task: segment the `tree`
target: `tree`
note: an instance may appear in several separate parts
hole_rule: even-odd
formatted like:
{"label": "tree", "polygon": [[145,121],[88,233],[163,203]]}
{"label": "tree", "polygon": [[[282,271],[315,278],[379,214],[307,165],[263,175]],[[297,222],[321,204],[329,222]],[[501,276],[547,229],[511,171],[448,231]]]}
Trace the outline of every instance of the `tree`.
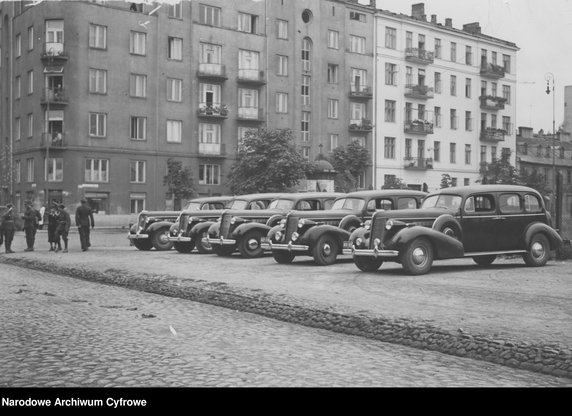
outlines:
{"label": "tree", "polygon": [[167,161],[167,173],[163,179],[163,185],[167,187],[167,192],[170,198],[174,198],[174,210],[181,210],[181,203],[183,199],[189,199],[195,196],[196,192],[194,187],[194,183],[190,167],[183,167],[182,162],[169,158]]}
{"label": "tree", "polygon": [[341,146],[334,149],[330,161],[337,173],[335,179],[335,188],[345,192],[349,192],[357,189],[358,185],[358,179],[360,174],[364,173],[366,169],[371,163],[371,158],[367,149],[360,144],[356,139],[344,147]]}
{"label": "tree", "polygon": [[444,173],[440,176],[442,176],[440,186],[441,189],[451,187],[452,185],[452,180],[450,175],[446,173]]}
{"label": "tree", "polygon": [[504,151],[501,158],[494,161],[494,162],[482,165],[480,169],[481,177],[481,183],[486,184],[518,184],[519,182],[516,168],[510,164],[510,153]]}
{"label": "tree", "polygon": [[538,171],[534,170],[530,173],[522,172],[519,178],[519,183],[537,190],[543,195],[547,194],[549,190],[548,184],[545,177],[537,172]]}
{"label": "tree", "polygon": [[382,186],[382,189],[406,189],[408,188],[406,184],[401,178],[393,177]]}
{"label": "tree", "polygon": [[310,165],[296,148],[292,131],[288,129],[280,129],[268,130],[248,130],[238,149],[237,158],[231,168],[227,183],[231,191],[236,194],[240,194],[264,192],[282,192],[287,191],[299,183],[311,169]]}

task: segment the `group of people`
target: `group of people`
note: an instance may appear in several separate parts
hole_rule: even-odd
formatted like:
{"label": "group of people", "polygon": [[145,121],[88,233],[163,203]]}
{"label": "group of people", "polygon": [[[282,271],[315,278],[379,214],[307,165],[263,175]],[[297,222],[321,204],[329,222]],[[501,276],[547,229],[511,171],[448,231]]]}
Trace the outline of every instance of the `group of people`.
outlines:
{"label": "group of people", "polygon": [[[48,241],[50,245],[50,251],[68,253],[68,237],[71,224],[71,216],[66,210],[65,205],[53,199],[47,211],[47,223]],[[78,229],[82,251],[87,251],[91,245],[90,240],[90,229],[94,228],[94,220],[93,213],[86,200],[82,198],[81,205],[77,207],[75,214],[75,222]],[[26,210],[21,217],[24,222],[23,228],[25,233],[27,248],[23,251],[34,251],[35,239],[37,230],[43,222],[42,214],[34,208],[31,201],[25,201]],[[16,227],[16,217],[13,204],[9,203],[6,210],[0,217],[0,246],[5,243],[5,253],[15,253],[12,249],[12,243]],[[62,251],[62,241],[64,246]]]}

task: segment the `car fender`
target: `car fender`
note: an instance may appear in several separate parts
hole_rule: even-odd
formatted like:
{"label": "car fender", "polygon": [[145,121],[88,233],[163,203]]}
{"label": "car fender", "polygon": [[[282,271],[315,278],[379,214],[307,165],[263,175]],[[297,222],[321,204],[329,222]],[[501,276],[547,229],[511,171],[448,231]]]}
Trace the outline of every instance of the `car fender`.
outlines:
{"label": "car fender", "polygon": [[357,228],[361,227],[362,221],[358,216],[351,214],[346,216],[340,221],[338,227],[345,230],[350,230],[351,227],[354,226]]}
{"label": "car fender", "polygon": [[402,253],[410,242],[418,238],[423,237],[430,241],[435,251],[435,259],[442,259],[464,257],[464,245],[458,240],[441,232],[431,228],[422,226],[414,226],[405,228],[399,231],[392,237],[384,243],[384,248],[388,249],[397,250]]}
{"label": "car fender", "polygon": [[364,227],[359,227],[350,234],[350,236],[349,240],[353,242],[358,238],[367,239],[369,238],[369,234],[370,230],[369,230]]}
{"label": "car fender", "polygon": [[459,222],[453,215],[449,214],[443,214],[436,218],[432,225],[432,229],[437,231],[442,232],[443,227],[446,225],[450,225],[458,229],[454,232],[458,235],[458,239],[462,241],[463,237],[462,232],[462,228]]}
{"label": "car fender", "polygon": [[344,248],[343,247],[343,242],[349,240],[351,233],[348,231],[335,226],[329,225],[318,225],[308,229],[300,238],[299,242],[305,242],[311,249],[316,243],[320,237],[327,233],[335,236],[338,240],[340,249]]}
{"label": "car fender", "polygon": [[555,250],[563,246],[563,241],[562,237],[558,234],[556,230],[544,223],[536,222],[538,223],[533,223],[528,226],[524,233],[524,239],[523,243],[525,244],[524,248],[528,247],[530,241],[535,234],[540,233],[544,234],[548,239],[552,250]]}
{"label": "car fender", "polygon": [[272,240],[278,231],[282,231],[283,229],[283,227],[279,225],[276,225],[269,230],[267,234],[268,240]]}
{"label": "car fender", "polygon": [[208,231],[210,226],[218,223],[211,221],[206,221],[197,224],[191,228],[190,233],[189,231],[189,236],[194,239],[195,238],[199,235],[202,235],[203,233]]}
{"label": "car fender", "polygon": [[130,229],[130,233],[132,234],[136,234],[138,226],[138,224],[136,223],[132,225],[131,225]]}
{"label": "car fender", "polygon": [[173,226],[173,222],[164,221],[157,221],[148,226],[146,230],[143,231],[145,231],[149,234],[151,234],[161,229],[167,228],[165,229],[169,230],[172,224]]}
{"label": "car fender", "polygon": [[244,223],[235,228],[232,234],[231,238],[238,239],[245,235],[248,232],[254,230],[261,232],[263,236],[266,236],[271,227],[267,226],[269,225],[253,222],[248,223]]}
{"label": "car fender", "polygon": [[285,215],[281,214],[274,214],[276,215],[272,215],[266,222],[266,225],[270,227],[273,227],[279,224],[281,219],[285,218]]}

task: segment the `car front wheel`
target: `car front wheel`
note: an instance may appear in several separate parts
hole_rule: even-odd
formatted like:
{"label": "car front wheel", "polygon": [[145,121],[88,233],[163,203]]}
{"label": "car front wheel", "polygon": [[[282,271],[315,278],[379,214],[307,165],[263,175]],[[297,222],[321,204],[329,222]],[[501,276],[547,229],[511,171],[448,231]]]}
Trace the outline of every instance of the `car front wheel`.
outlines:
{"label": "car front wheel", "polygon": [[264,252],[264,250],[261,245],[262,234],[258,231],[249,231],[242,237],[239,243],[238,249],[243,258],[256,258],[262,256]]}
{"label": "car front wheel", "polygon": [[173,242],[168,240],[169,232],[169,228],[163,228],[165,229],[160,229],[153,233],[152,238],[152,243],[154,248],[159,251],[163,251],[170,250],[173,246]]}
{"label": "car front wheel", "polygon": [[379,258],[360,256],[355,256],[354,261],[355,265],[361,270],[365,272],[370,272],[377,271],[382,264],[384,259]]}
{"label": "car front wheel", "polygon": [[335,263],[337,257],[338,251],[338,243],[335,237],[331,235],[327,234],[320,237],[316,243],[312,250],[312,254],[315,262],[320,265],[325,266]]}
{"label": "car front wheel", "polygon": [[428,273],[431,268],[434,258],[433,249],[429,241],[422,238],[418,238],[409,243],[402,256],[401,261],[403,267],[406,272],[411,275],[420,275]]}
{"label": "car front wheel", "polygon": [[203,242],[203,238],[207,236],[207,232],[204,232],[196,237],[195,245],[199,254],[210,254],[214,251],[213,250],[211,245],[205,242]]}
{"label": "car front wheel", "polygon": [[550,248],[548,240],[543,234],[536,234],[531,239],[528,246],[527,253],[523,254],[523,258],[527,266],[536,267],[544,266],[549,259],[550,255]]}

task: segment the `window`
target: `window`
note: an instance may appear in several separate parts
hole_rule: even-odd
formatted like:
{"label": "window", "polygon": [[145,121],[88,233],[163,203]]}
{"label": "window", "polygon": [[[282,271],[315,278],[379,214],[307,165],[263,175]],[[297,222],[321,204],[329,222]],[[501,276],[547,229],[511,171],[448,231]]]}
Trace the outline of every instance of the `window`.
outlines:
{"label": "window", "polygon": [[508,116],[503,116],[502,119],[503,129],[506,133],[507,134],[512,134],[512,129],[511,118]]}
{"label": "window", "polygon": [[386,27],[385,30],[385,47],[389,49],[396,49],[396,28]]}
{"label": "window", "polygon": [[499,197],[499,205],[501,213],[513,213],[522,211],[522,202],[519,194],[501,194]]}
{"label": "window", "polygon": [[173,37],[168,37],[168,59],[177,60],[182,60],[182,51],[183,41],[181,38]]}
{"label": "window", "polygon": [[385,63],[385,85],[397,85],[396,80],[397,79],[396,74],[397,70],[396,69],[396,64],[389,63]]}
{"label": "window", "polygon": [[28,49],[29,51],[33,50],[34,46],[34,28],[35,27],[32,26],[28,27]]}
{"label": "window", "polygon": [[453,129],[457,129],[457,122],[456,109],[450,109],[450,128]]}
{"label": "window", "polygon": [[15,119],[14,130],[14,139],[16,140],[20,140],[21,138],[21,121],[20,117],[16,117]]}
{"label": "window", "polygon": [[333,119],[338,119],[339,100],[335,99],[328,99],[328,118]]}
{"label": "window", "polygon": [[14,90],[15,98],[17,99],[21,97],[21,78],[20,76],[16,76],[15,79],[15,88],[14,86],[15,92]]}
{"label": "window", "polygon": [[277,38],[280,39],[284,39],[284,40],[288,39],[288,21],[279,19],[277,21]]}
{"label": "window", "polygon": [[107,71],[100,69],[89,69],[89,93],[103,94],[107,94]]}
{"label": "window", "polygon": [[336,64],[328,64],[327,69],[327,82],[337,84],[338,82],[338,74],[339,66]]}
{"label": "window", "polygon": [[435,72],[434,77],[434,87],[435,93],[440,94],[442,91],[441,72]]}
{"label": "window", "polygon": [[282,76],[288,76],[288,56],[278,55],[277,54],[278,60],[278,66],[277,75]]}
{"label": "window", "polygon": [[350,52],[362,54],[365,54],[365,47],[366,39],[367,38],[358,36],[352,35],[350,35]]}
{"label": "window", "polygon": [[26,161],[26,169],[27,167],[26,176],[26,181],[29,182],[34,182],[35,178],[35,166],[34,159],[29,157]]}
{"label": "window", "polygon": [[491,161],[492,163],[496,162],[497,158],[497,147],[495,146],[491,146]]}
{"label": "window", "polygon": [[456,143],[450,143],[450,163],[456,163]]}
{"label": "window", "polygon": [[495,82],[491,82],[491,95],[495,97],[497,97],[498,89],[498,84]]}
{"label": "window", "polygon": [[411,86],[413,83],[413,68],[409,66],[407,66],[406,69],[406,86]]}
{"label": "window", "polygon": [[279,113],[287,113],[288,111],[288,93],[278,92],[276,94],[276,112]]}
{"label": "window", "polygon": [[21,181],[21,161],[19,160],[15,160],[14,163],[14,171],[15,177],[14,175],[14,180],[16,183],[20,183]]}
{"label": "window", "polygon": [[145,98],[146,96],[146,83],[147,79],[146,75],[136,74],[131,74],[130,79],[130,94],[132,97]]}
{"label": "window", "polygon": [[179,2],[170,4],[168,4],[168,17],[171,18],[182,19],[182,3],[180,0]]}
{"label": "window", "polygon": [[308,75],[303,75],[302,77],[301,92],[302,100],[302,104],[306,106],[310,105],[310,85],[311,79]]}
{"label": "window", "polygon": [[457,46],[455,42],[451,42],[450,47],[450,61],[455,62],[456,62],[456,46]]}
{"label": "window", "polygon": [[366,22],[366,15],[363,13],[358,12],[354,11],[350,11],[350,12],[349,16],[350,20],[355,20],[361,22]]}
{"label": "window", "polygon": [[441,119],[441,107],[436,107],[438,106],[434,107],[434,117],[435,127],[440,127],[442,126]]}
{"label": "window", "polygon": [[435,38],[435,42],[434,55],[435,58],[439,58],[439,60],[442,56],[442,46],[441,39],[437,38]]}
{"label": "window", "polygon": [[301,122],[301,140],[304,142],[308,142],[310,138],[310,118],[311,114],[307,111],[303,111],[302,113]]}
{"label": "window", "polygon": [[27,116],[27,129],[28,129],[27,133],[27,137],[29,138],[33,137],[34,127],[33,117],[33,113],[29,113]]}
{"label": "window", "polygon": [[47,176],[46,180],[49,182],[63,182],[63,158],[50,158],[46,160],[47,166],[47,171],[46,169]]}
{"label": "window", "polygon": [[524,195],[524,203],[525,211],[528,212],[540,212],[542,206],[537,196],[529,194]]}
{"label": "window", "polygon": [[365,119],[366,111],[366,107],[364,103],[359,103],[354,102],[350,103],[350,112],[351,122],[361,124],[363,119],[364,117]]}
{"label": "window", "polygon": [[332,30],[328,30],[328,48],[335,49],[339,49],[339,32],[337,31]]}
{"label": "window", "polygon": [[503,98],[505,99],[505,103],[508,104],[512,103],[511,102],[511,87],[508,85],[503,85],[502,90],[503,88]]}
{"label": "window", "polygon": [[329,152],[333,152],[339,145],[339,135],[337,134],[330,134],[329,137]]}
{"label": "window", "polygon": [[200,43],[200,63],[207,64],[221,64],[222,48],[220,45],[218,45],[207,43]]}
{"label": "window", "polygon": [[199,167],[199,184],[204,185],[220,185],[220,165],[206,164],[201,164]]}
{"label": "window", "polygon": [[465,97],[467,98],[471,98],[472,92],[472,81],[470,78],[466,78],[465,89]]}
{"label": "window", "polygon": [[465,130],[468,131],[472,131],[472,115],[471,111],[465,111]]}
{"label": "window", "polygon": [[436,141],[434,142],[433,157],[435,162],[440,162],[440,141]]}
{"label": "window", "polygon": [[451,185],[452,187],[456,187],[458,183],[458,178],[456,177],[451,177]]}
{"label": "window", "polygon": [[133,140],[146,140],[146,118],[137,116],[131,116],[130,121],[130,138]]}
{"label": "window", "polygon": [[32,94],[34,89],[34,74],[33,70],[31,70],[27,72],[27,94]]}
{"label": "window", "polygon": [[396,120],[396,116],[395,112],[396,108],[396,101],[392,100],[385,100],[385,121],[388,122],[395,122]]}
{"label": "window", "polygon": [[146,33],[140,32],[130,31],[130,53],[138,55],[146,55]]}
{"label": "window", "polygon": [[311,50],[312,44],[310,39],[308,38],[304,38],[302,42],[301,57],[302,65],[302,69],[307,72],[311,71]]}
{"label": "window", "polygon": [[385,137],[384,140],[384,157],[387,159],[395,159],[395,138],[393,137]]}
{"label": "window", "polygon": [[109,180],[109,161],[106,159],[86,159],[85,168],[85,173],[84,178],[85,182],[94,182],[107,183]]}
{"label": "window", "polygon": [[183,80],[179,79],[169,78],[167,80],[167,101],[182,102],[182,92]]}
{"label": "window", "polygon": [[497,115],[495,114],[491,114],[491,127],[493,128],[497,128]]}
{"label": "window", "polygon": [[199,148],[203,150],[206,154],[207,152],[208,145],[216,145],[217,150],[217,154],[220,148],[221,127],[219,124],[205,123],[199,123]]}
{"label": "window", "polygon": [[201,24],[205,24],[213,26],[221,26],[221,8],[200,4],[199,7],[199,21]]}
{"label": "window", "polygon": [[413,33],[409,31],[406,31],[406,50],[411,50],[413,46]]}
{"label": "window", "polygon": [[457,79],[455,75],[451,75],[450,78],[450,95],[452,96],[456,96],[457,94],[457,87],[456,89],[457,83]]}
{"label": "window", "polygon": [[21,56],[22,48],[22,43],[21,34],[17,34],[15,37],[15,55],[16,57],[20,57]]}
{"label": "window", "polygon": [[172,143],[181,143],[182,139],[182,121],[178,120],[167,120],[166,127],[166,141]]}
{"label": "window", "polygon": [[143,193],[131,193],[130,196],[130,214],[137,214],[143,210],[145,210],[146,204],[146,195]]}
{"label": "window", "polygon": [[256,25],[257,25],[258,16],[250,14],[238,12],[238,26],[237,30],[243,32],[249,33],[253,33],[253,34],[257,33]]}
{"label": "window", "polygon": [[310,159],[310,147],[304,146],[302,148],[302,155],[305,160],[309,161]]}
{"label": "window", "polygon": [[107,115],[103,113],[89,113],[89,135],[95,137],[106,137],[106,125]]}
{"label": "window", "polygon": [[465,164],[470,165],[471,163],[471,144],[465,144]]}
{"label": "window", "polygon": [[470,184],[470,178],[465,178],[463,179],[464,183],[463,182],[464,186],[469,186]]}
{"label": "window", "polygon": [[406,140],[405,138],[405,159],[409,160],[412,159],[412,139],[407,138]]}
{"label": "window", "polygon": [[491,53],[491,60],[492,64],[496,65],[497,63],[497,59],[498,55],[497,52],[493,51]]}
{"label": "window", "polygon": [[480,148],[480,163],[486,163],[486,145],[481,145]]}
{"label": "window", "polygon": [[102,25],[90,24],[89,27],[89,48],[106,49],[107,47],[107,27]]}
{"label": "window", "polygon": [[504,55],[503,53],[503,66],[506,73],[510,73],[511,71],[511,57],[508,55]]}
{"label": "window", "polygon": [[465,57],[466,65],[472,65],[472,50],[471,46],[466,46]]}
{"label": "window", "polygon": [[238,62],[239,76],[244,79],[252,79],[259,80],[259,52],[247,50],[239,50],[238,58]]}

